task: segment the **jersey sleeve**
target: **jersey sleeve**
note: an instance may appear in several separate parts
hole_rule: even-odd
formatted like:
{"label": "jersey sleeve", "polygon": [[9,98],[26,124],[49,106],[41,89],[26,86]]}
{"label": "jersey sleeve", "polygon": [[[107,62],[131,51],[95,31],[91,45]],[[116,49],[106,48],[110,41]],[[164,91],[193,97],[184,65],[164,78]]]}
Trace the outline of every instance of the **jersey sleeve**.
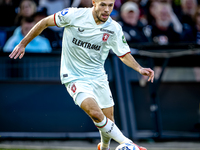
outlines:
{"label": "jersey sleeve", "polygon": [[129,45],[127,43],[121,27],[122,26],[119,26],[117,31],[113,39],[111,44],[112,48],[112,50],[118,57],[122,57],[126,54],[131,52],[130,49]]}
{"label": "jersey sleeve", "polygon": [[67,9],[63,9],[63,10],[58,12],[54,14],[54,21],[56,26],[60,27],[64,27],[70,25],[70,22],[71,24],[73,17],[74,19],[74,14],[75,8],[65,8]]}

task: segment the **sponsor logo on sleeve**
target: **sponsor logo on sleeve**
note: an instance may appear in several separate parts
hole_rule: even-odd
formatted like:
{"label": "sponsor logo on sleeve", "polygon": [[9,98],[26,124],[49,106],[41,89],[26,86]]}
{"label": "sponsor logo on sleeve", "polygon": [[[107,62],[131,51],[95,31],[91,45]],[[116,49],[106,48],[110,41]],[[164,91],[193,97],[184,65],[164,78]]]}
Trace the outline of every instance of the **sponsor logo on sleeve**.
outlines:
{"label": "sponsor logo on sleeve", "polygon": [[127,43],[124,35],[123,34],[122,39],[123,43]]}
{"label": "sponsor logo on sleeve", "polygon": [[69,9],[68,8],[63,10],[62,9],[61,15],[64,16],[68,13]]}

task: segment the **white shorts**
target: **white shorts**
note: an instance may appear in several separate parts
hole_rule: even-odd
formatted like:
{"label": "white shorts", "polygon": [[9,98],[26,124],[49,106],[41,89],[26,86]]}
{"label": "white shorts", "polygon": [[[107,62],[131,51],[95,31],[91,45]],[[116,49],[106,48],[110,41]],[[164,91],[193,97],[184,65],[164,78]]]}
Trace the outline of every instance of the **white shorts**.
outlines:
{"label": "white shorts", "polygon": [[103,80],[99,81],[93,80],[84,81],[80,80],[76,80],[76,81],[65,84],[66,88],[70,95],[73,99],[75,103],[76,104],[80,107],[82,102],[87,98],[90,97],[94,98],[97,103],[101,109],[106,108],[110,108],[108,107],[114,106],[114,103],[112,95],[107,80]]}

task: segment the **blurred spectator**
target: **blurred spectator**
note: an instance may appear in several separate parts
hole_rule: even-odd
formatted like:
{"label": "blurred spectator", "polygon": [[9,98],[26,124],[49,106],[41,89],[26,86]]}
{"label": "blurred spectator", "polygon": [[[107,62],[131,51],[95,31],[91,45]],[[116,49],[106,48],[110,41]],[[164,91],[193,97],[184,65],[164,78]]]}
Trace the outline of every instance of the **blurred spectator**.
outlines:
{"label": "blurred spectator", "polygon": [[152,15],[153,16],[155,17],[155,22],[152,23],[152,38],[155,43],[162,44],[166,44],[170,43],[179,42],[181,37],[182,29],[182,25],[179,21],[175,14],[173,12],[171,5],[168,3],[158,2],[154,8],[156,8],[155,9]]}
{"label": "blurred spectator", "polygon": [[141,0],[120,0],[122,1],[122,5],[123,4],[129,1],[136,3],[138,6],[139,7]]}
{"label": "blurred spectator", "polygon": [[47,8],[47,15],[51,15],[67,7],[71,6],[71,1],[73,0],[40,0],[39,3],[39,7],[43,7]]}
{"label": "blurred spectator", "polygon": [[33,17],[35,22],[37,23],[38,22],[42,19],[48,16],[47,13],[47,8],[45,7],[39,7],[36,13],[35,13],[31,16]]}
{"label": "blurred spectator", "polygon": [[194,15],[194,19],[195,25],[193,29],[194,38],[193,39],[194,42],[200,45],[200,6],[198,6]]}
{"label": "blurred spectator", "polygon": [[37,10],[37,6],[35,2],[32,0],[22,0],[19,6],[18,13],[18,14],[15,20],[15,24],[18,26],[19,26],[22,18],[25,17],[29,17],[33,15]]}
{"label": "blurred spectator", "polygon": [[[60,49],[61,47],[61,39],[57,31],[55,31],[50,28],[46,28],[40,35],[46,38],[50,41],[51,46],[53,49],[54,50]],[[47,9],[45,8],[42,8],[38,9],[38,13],[37,11],[33,16],[34,20],[36,23],[40,21],[42,19],[46,17],[47,17]]]}
{"label": "blurred spectator", "polygon": [[196,28],[195,27],[191,27],[191,26],[185,23],[183,25],[183,30],[181,34],[181,41],[179,42],[186,43],[195,43],[196,41],[195,42],[196,38],[195,37],[196,33],[194,32],[196,32]]}
{"label": "blurred spectator", "polygon": [[12,26],[14,25],[14,21],[16,16],[15,7],[13,4],[13,1],[11,0],[0,0],[0,24],[1,28],[2,26],[5,27]]}
{"label": "blurred spectator", "polygon": [[36,3],[36,4],[38,8],[40,0],[32,0]]}
{"label": "blurred spectator", "polygon": [[119,24],[121,24],[123,30],[127,43],[134,43],[149,42],[148,34],[149,35],[151,35],[147,33],[145,28],[146,28],[139,20],[139,9],[137,4],[133,2],[130,1],[125,3],[121,6],[121,18],[119,22]]}
{"label": "blurred spectator", "polygon": [[0,0],[0,21],[1,19],[0,24],[0,48],[2,48],[9,37],[12,35],[15,28],[14,25],[14,21],[17,14],[16,14],[15,10],[15,6],[13,2],[13,0]]}
{"label": "blurred spectator", "polygon": [[73,2],[71,6],[74,7],[92,7],[92,1],[90,0],[73,0]]}
{"label": "blurred spectator", "polygon": [[181,0],[172,0],[171,3],[174,13],[176,14],[179,19],[180,19],[180,16],[182,11],[181,4]]}
{"label": "blurred spectator", "polygon": [[154,1],[148,1],[148,2],[146,6],[147,11],[146,9],[147,21],[150,26],[154,21],[155,23],[155,17],[156,11],[155,13],[156,9],[156,8],[159,3],[160,2]]}
{"label": "blurred spectator", "polygon": [[[13,0],[13,2],[16,8],[19,7],[20,4],[22,0]],[[39,5],[39,1],[41,0],[32,0],[36,3],[37,7]]]}
{"label": "blurred spectator", "polygon": [[[14,33],[8,40],[5,45],[3,49],[4,52],[11,52],[14,48],[14,47],[20,43],[20,42],[24,37],[30,30],[35,24],[34,19],[29,17],[30,18],[25,17],[27,18],[23,18],[21,22],[21,26],[15,29]],[[26,48],[26,52],[31,52],[35,53],[40,52],[44,53],[47,52],[51,52],[52,50],[49,40],[43,37],[39,36],[38,36],[32,40],[27,46]]]}
{"label": "blurred spectator", "polygon": [[[141,22],[142,23],[145,25],[147,25],[147,21],[145,12],[143,4],[142,6],[141,3],[142,0],[122,0],[122,4],[123,4],[129,1],[129,2],[133,2],[137,4],[139,9],[139,19]],[[145,3],[144,1],[143,3]]]}
{"label": "blurred spectator", "polygon": [[198,5],[197,0],[181,0],[181,4],[182,12],[180,16],[180,19],[181,23],[186,23],[190,25],[190,26],[194,26],[195,22],[194,24],[193,17],[196,11],[196,9]]}
{"label": "blurred spectator", "polygon": [[[65,8],[70,7],[73,0],[40,0],[39,3],[39,8],[42,7],[48,8],[47,9],[47,15],[51,15],[54,14],[59,11],[63,10]],[[55,26],[51,26],[53,27],[48,27],[57,32],[61,32],[59,33],[62,34],[63,28],[59,28]]]}
{"label": "blurred spectator", "polygon": [[197,8],[198,2],[197,4],[197,0],[180,0],[181,9],[180,9],[179,13],[177,13],[179,17],[180,22],[181,21],[183,28],[183,30],[181,36],[181,42],[196,43],[197,29],[195,23],[195,21],[194,16]]}
{"label": "blurred spectator", "polygon": [[114,9],[114,10],[119,11],[122,4],[122,1],[120,0],[115,0]]}

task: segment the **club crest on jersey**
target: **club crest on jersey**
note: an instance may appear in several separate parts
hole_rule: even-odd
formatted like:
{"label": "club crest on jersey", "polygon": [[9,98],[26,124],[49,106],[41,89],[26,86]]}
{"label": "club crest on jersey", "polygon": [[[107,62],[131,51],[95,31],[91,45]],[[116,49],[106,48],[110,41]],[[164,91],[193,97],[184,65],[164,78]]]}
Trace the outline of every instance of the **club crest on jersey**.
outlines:
{"label": "club crest on jersey", "polygon": [[71,90],[74,94],[76,91],[76,87],[74,83],[71,88]]}
{"label": "club crest on jersey", "polygon": [[102,41],[105,42],[107,41],[110,35],[108,33],[104,33],[103,36]]}
{"label": "club crest on jersey", "polygon": [[64,9],[61,13],[62,16],[66,15],[68,13],[69,9],[67,8],[68,9]]}

